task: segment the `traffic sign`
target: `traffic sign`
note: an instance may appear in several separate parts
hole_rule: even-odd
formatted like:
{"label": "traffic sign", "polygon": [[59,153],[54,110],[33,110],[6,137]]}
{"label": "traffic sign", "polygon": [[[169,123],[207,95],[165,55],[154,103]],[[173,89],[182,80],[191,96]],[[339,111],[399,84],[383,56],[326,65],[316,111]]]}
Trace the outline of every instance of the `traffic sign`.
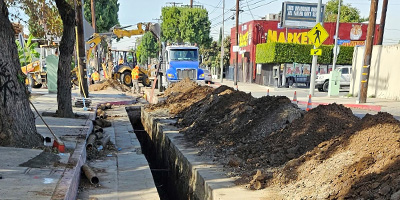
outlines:
{"label": "traffic sign", "polygon": [[322,54],[322,49],[311,49],[310,54],[311,55],[316,55],[321,56]]}
{"label": "traffic sign", "polygon": [[329,37],[329,35],[328,33],[320,23],[317,23],[307,34],[308,38],[309,38],[311,43],[317,48]]}

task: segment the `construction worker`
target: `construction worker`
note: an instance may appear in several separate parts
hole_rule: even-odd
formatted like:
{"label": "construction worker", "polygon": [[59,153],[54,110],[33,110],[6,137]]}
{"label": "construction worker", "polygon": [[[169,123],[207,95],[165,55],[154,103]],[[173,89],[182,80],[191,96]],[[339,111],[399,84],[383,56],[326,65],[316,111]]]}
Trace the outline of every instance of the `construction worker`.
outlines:
{"label": "construction worker", "polygon": [[95,84],[99,82],[100,80],[100,75],[97,71],[96,69],[92,74],[91,76],[93,81]]}
{"label": "construction worker", "polygon": [[123,58],[122,57],[121,55],[120,58],[118,62],[118,65],[122,65],[124,62]]}
{"label": "construction worker", "polygon": [[132,88],[132,92],[133,94],[141,92],[139,90],[139,82],[138,84],[139,80],[138,81],[139,77],[139,66],[136,65],[134,69],[133,69],[131,73],[132,77],[132,84],[133,84]]}

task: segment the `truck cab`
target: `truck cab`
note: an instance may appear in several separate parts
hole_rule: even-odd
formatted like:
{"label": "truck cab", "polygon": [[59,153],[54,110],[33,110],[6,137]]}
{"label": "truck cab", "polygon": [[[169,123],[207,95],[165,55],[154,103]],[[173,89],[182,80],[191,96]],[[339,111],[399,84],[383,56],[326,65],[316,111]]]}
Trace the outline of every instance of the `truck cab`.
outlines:
{"label": "truck cab", "polygon": [[199,83],[204,83],[205,77],[203,70],[199,68],[199,48],[195,46],[167,46],[164,54],[164,58],[166,62],[165,65],[166,69],[165,73],[167,84],[175,82],[188,78]]}

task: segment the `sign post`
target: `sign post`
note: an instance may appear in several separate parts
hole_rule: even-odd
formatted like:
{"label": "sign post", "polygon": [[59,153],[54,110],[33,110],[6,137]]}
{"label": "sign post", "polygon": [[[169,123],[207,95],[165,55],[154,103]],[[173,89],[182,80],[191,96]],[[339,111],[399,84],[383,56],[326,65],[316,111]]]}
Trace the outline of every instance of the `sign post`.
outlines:
{"label": "sign post", "polygon": [[[329,35],[326,31],[320,24],[322,20],[322,16],[321,16],[319,11],[321,10],[322,2],[322,0],[319,0],[318,3],[317,10],[317,14],[316,21],[317,25],[315,25],[313,29],[311,29],[307,35],[314,44],[314,49],[316,49],[324,42],[323,37],[324,36],[326,37],[325,40]],[[318,57],[317,55],[313,55],[312,65],[311,70],[310,85],[310,89],[309,94],[313,96],[314,96],[315,85],[316,71],[317,61]],[[324,29],[326,34],[324,34]]]}

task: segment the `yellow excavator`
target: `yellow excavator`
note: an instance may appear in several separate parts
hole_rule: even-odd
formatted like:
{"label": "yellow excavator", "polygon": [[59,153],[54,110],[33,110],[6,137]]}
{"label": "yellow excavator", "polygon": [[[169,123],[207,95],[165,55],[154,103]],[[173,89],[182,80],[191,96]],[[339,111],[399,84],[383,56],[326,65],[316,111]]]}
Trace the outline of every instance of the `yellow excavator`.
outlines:
{"label": "yellow excavator", "polygon": [[[122,28],[117,27],[113,28],[111,33],[94,33],[91,38],[88,39],[86,43],[90,45],[89,51],[87,55],[87,59],[89,59],[92,51],[102,40],[109,39],[113,36],[118,38],[129,37],[137,35],[141,35],[149,31],[157,38],[159,37],[160,28],[158,24],[154,24],[148,23],[147,24],[139,23],[137,25],[137,29],[129,30]],[[106,63],[102,63],[103,71],[107,73],[105,73],[106,79],[111,78],[118,80],[123,84],[129,86],[133,85],[132,84],[131,70],[135,67],[136,63],[132,62],[131,64],[127,62],[119,63],[115,66],[111,60],[111,56],[112,52],[121,52],[117,50],[111,50],[109,45],[108,52],[108,60]],[[143,85],[147,87],[151,85],[151,81],[155,73],[155,69],[148,69],[140,68],[139,80]],[[135,58],[134,52],[130,51],[122,51],[125,56],[124,61],[126,61],[126,55],[131,53],[133,58]]]}

